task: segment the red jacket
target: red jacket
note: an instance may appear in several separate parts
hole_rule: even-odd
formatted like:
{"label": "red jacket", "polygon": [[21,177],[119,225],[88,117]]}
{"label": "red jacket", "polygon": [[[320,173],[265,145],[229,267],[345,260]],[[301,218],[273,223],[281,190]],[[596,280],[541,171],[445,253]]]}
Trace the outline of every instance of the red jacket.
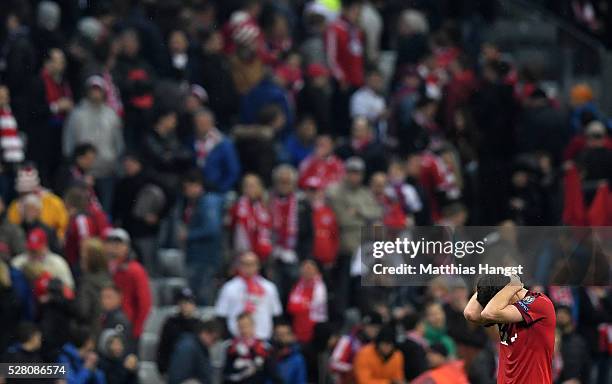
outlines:
{"label": "red jacket", "polygon": [[312,252],[313,258],[324,265],[329,265],[335,263],[339,248],[339,229],[334,211],[328,206],[324,204],[313,206],[312,213],[313,232],[314,231]]}
{"label": "red jacket", "polygon": [[329,67],[333,76],[337,81],[347,83],[354,87],[359,87],[363,84],[364,78],[364,36],[362,31],[356,26],[352,25],[342,17],[329,24],[325,32],[325,49]]}
{"label": "red jacket", "polygon": [[86,214],[78,214],[71,217],[66,232],[64,250],[64,255],[70,266],[74,266],[78,264],[80,254],[81,242],[90,237],[99,236],[103,234],[97,230],[96,223],[90,215]]}
{"label": "red jacket", "polygon": [[123,300],[122,305],[124,312],[133,325],[133,335],[136,339],[142,334],[145,322],[150,311],[152,303],[151,294],[148,275],[140,263],[134,260],[131,260],[116,266],[112,267],[113,273],[113,281],[121,291]]}
{"label": "red jacket", "polygon": [[303,190],[306,186],[305,184],[307,179],[311,177],[318,177],[322,183],[322,188],[325,188],[331,184],[340,181],[344,175],[344,165],[342,161],[334,155],[329,156],[324,159],[322,159],[313,155],[310,155],[301,162],[299,169],[299,185]]}

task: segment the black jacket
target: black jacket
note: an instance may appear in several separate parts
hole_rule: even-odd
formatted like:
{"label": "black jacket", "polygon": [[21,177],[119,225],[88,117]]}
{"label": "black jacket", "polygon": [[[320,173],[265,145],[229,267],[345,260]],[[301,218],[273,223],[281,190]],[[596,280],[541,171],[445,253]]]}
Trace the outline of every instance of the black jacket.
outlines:
{"label": "black jacket", "polygon": [[159,372],[163,374],[167,372],[169,367],[173,352],[180,338],[186,334],[190,334],[194,331],[195,327],[199,320],[196,317],[188,318],[178,314],[167,319],[163,326],[159,343],[157,354],[157,364]]}

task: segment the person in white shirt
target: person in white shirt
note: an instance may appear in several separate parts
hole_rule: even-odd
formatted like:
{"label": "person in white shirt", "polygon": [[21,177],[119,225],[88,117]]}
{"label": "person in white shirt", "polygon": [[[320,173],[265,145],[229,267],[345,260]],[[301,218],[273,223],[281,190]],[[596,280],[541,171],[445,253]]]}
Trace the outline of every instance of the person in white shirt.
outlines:
{"label": "person in white shirt", "polygon": [[49,273],[53,278],[57,278],[62,281],[65,285],[72,289],[75,287],[74,280],[71,272],[66,260],[62,257],[49,251],[47,235],[41,228],[35,228],[28,233],[26,243],[27,253],[15,257],[12,261],[13,267],[22,270],[27,264],[37,262],[41,264],[43,270]]}
{"label": "person in white shirt", "polygon": [[246,252],[240,256],[237,275],[222,286],[215,307],[216,315],[226,320],[228,329],[233,336],[238,336],[237,318],[242,313],[250,313],[255,323],[255,335],[257,339],[267,340],[271,338],[273,330],[273,318],[282,315],[282,308],[276,286],[270,281],[259,275],[259,259],[253,252]]}
{"label": "person in white shirt", "polygon": [[372,70],[367,73],[365,81],[365,85],[360,88],[351,96],[350,103],[350,116],[354,119],[358,117],[365,117],[371,125],[376,128],[378,136],[384,135],[386,129],[387,107],[386,101],[383,95],[384,89],[384,80],[380,72],[376,70]]}

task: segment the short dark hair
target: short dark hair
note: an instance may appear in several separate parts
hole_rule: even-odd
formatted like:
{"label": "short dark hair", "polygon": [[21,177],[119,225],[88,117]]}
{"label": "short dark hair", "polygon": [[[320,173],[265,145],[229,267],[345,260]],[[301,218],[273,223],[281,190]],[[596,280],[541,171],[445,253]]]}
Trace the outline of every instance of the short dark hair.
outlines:
{"label": "short dark hair", "polygon": [[78,348],[82,347],[90,340],[94,340],[92,331],[89,327],[81,325],[73,325],[71,332],[71,339],[74,345]]}
{"label": "short dark hair", "polygon": [[195,334],[206,333],[220,335],[223,333],[223,328],[219,321],[213,319],[211,320],[201,321],[197,321],[194,326],[194,330]]}
{"label": "short dark hair", "polygon": [[182,179],[183,184],[184,183],[196,183],[202,185],[204,184],[204,181],[203,176],[201,170],[197,169],[191,169],[185,173]]}
{"label": "short dark hair", "polygon": [[16,334],[18,342],[23,344],[27,342],[38,332],[40,332],[40,330],[36,324],[29,322],[23,322],[18,325]]}
{"label": "short dark hair", "polygon": [[479,278],[477,282],[477,300],[479,304],[484,308],[494,296],[510,282],[510,277],[503,275],[484,275]]}
{"label": "short dark hair", "polygon": [[402,319],[402,323],[404,330],[409,331],[415,329],[418,325],[420,323],[423,321],[423,316],[418,313],[409,313]]}
{"label": "short dark hair", "polygon": [[73,158],[76,159],[91,152],[97,153],[97,149],[96,148],[93,144],[89,143],[83,143],[76,146],[73,151]]}

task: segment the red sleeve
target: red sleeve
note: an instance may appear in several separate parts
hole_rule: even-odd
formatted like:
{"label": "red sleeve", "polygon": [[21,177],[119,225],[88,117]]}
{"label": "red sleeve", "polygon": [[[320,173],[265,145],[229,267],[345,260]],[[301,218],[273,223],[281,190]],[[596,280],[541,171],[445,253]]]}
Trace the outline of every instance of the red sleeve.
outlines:
{"label": "red sleeve", "polygon": [[139,337],[143,331],[144,325],[152,305],[151,294],[148,278],[145,270],[139,265],[134,270],[134,276],[137,287],[137,307],[134,319],[134,325],[133,330],[134,336]]}
{"label": "red sleeve", "polygon": [[518,309],[527,325],[529,325],[550,316],[550,310],[552,303],[545,297],[541,295],[532,295],[528,294],[521,300],[513,304]]}

